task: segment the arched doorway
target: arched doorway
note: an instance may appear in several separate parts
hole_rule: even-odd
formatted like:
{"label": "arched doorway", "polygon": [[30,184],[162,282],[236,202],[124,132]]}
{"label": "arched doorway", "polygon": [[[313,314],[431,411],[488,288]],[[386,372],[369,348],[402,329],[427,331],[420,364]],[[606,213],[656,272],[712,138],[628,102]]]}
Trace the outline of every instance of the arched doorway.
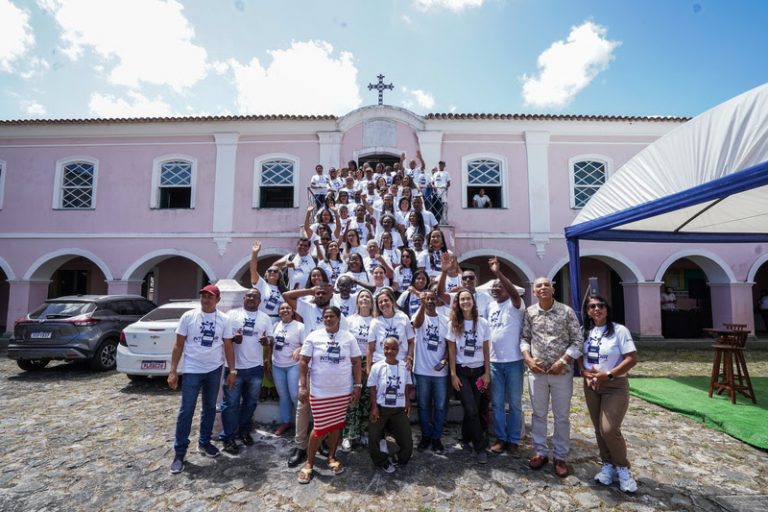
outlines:
{"label": "arched doorway", "polygon": [[707,275],[703,268],[688,256],[677,260],[667,267],[661,280],[663,289],[671,288],[676,298],[675,311],[662,311],[662,335],[666,338],[690,338],[703,336],[702,329],[713,325],[712,318],[712,297]]}
{"label": "arched doorway", "polygon": [[[613,261],[609,258],[594,256],[585,256],[580,258],[580,273],[581,277],[580,290],[587,290],[590,284],[590,278],[596,279],[598,293],[604,297],[610,304],[612,308],[613,320],[622,324],[626,324],[625,298],[623,282],[636,282],[636,278],[628,268],[622,268],[612,265]],[[556,300],[570,305],[569,262],[556,273],[553,279]],[[627,275],[623,278],[619,271]]]}
{"label": "arched doorway", "polygon": [[768,310],[764,309],[760,307],[763,296],[768,294],[768,259],[758,267],[753,279],[754,284],[752,288],[752,297],[756,312],[755,319],[755,332],[760,331],[764,333],[768,333]]}
{"label": "arched doorway", "polygon": [[52,298],[71,295],[100,294],[107,294],[107,288],[106,277],[96,264],[83,256],[77,256],[66,261],[56,268],[51,275],[48,291],[48,298]]}
{"label": "arched doorway", "polygon": [[207,284],[215,281],[215,276],[211,269],[205,261],[192,254],[177,251],[171,252],[160,251],[146,255],[133,264],[122,279],[130,281],[142,280],[141,294],[159,305],[164,304],[172,300],[187,299],[195,299],[200,289]]}

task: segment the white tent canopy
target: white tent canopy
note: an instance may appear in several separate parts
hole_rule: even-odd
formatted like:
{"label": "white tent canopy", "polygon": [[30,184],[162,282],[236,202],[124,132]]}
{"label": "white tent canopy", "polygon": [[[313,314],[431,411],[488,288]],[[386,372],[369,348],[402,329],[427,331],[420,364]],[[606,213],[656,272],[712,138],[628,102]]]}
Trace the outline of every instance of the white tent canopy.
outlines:
{"label": "white tent canopy", "polygon": [[[565,232],[571,262],[579,261],[579,239],[626,241],[683,242],[768,242],[768,84],[764,84],[702,114],[667,134],[643,150],[618,170],[590,200]],[[579,265],[571,265],[571,297],[573,305],[579,307]]]}

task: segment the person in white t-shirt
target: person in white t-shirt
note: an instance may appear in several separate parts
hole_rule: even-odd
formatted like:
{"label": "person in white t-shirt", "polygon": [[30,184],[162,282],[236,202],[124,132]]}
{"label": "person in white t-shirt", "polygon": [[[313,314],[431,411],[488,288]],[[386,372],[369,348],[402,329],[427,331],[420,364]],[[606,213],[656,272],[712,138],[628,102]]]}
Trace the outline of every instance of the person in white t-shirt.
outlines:
{"label": "person in white t-shirt", "polygon": [[261,301],[259,305],[259,310],[269,316],[273,324],[278,321],[278,306],[283,302],[282,295],[279,285],[279,269],[275,266],[270,266],[266,271],[263,279],[258,273],[258,256],[261,249],[261,242],[257,240],[253,243],[249,268],[250,272],[252,288],[258,289],[261,295]]}
{"label": "person in white t-shirt", "polygon": [[620,491],[631,493],[637,492],[637,485],[630,472],[625,438],[621,434],[621,426],[629,404],[629,387],[627,375],[637,362],[637,351],[629,331],[625,326],[613,322],[609,304],[603,297],[595,295],[589,297],[585,304],[583,313],[584,323],[583,329],[584,337],[582,356],[578,360],[584,382],[583,388],[586,402],[594,428],[603,467],[594,479],[604,485],[610,485],[618,479]]}
{"label": "person in white t-shirt", "polygon": [[476,453],[477,462],[481,464],[487,463],[485,428],[480,413],[481,393],[485,393],[490,383],[490,369],[489,330],[487,321],[479,316],[473,294],[468,289],[460,289],[451,307],[451,315],[448,333],[446,337],[448,341],[449,361],[452,386],[459,394],[464,414],[463,427],[462,429],[465,441],[471,442]]}
{"label": "person in white t-shirt", "polygon": [[524,303],[515,285],[502,273],[499,261],[496,257],[489,259],[489,268],[496,278],[491,285],[492,302],[488,305],[488,317],[490,332],[490,345],[491,379],[493,383],[491,390],[492,415],[496,440],[489,449],[493,453],[500,454],[506,450],[513,456],[518,455],[520,442],[522,438],[523,419],[522,402],[524,372],[525,368],[520,347],[520,337],[525,308]]}
{"label": "person in white t-shirt", "polygon": [[318,163],[315,167],[316,174],[311,177],[310,184],[310,188],[313,195],[314,195],[316,207],[319,209],[324,205],[326,193],[328,192],[329,186],[329,178],[323,174],[323,166]]}
{"label": "person in white t-shirt", "polygon": [[304,286],[308,275],[311,270],[317,266],[315,260],[310,253],[310,240],[305,237],[300,237],[297,242],[297,252],[284,256],[274,263],[274,266],[278,268],[289,268],[289,289],[292,290],[298,287]]}
{"label": "person in white t-shirt", "polygon": [[223,429],[219,437],[224,446],[224,451],[232,455],[240,453],[236,438],[240,439],[245,446],[252,446],[254,442],[251,435],[253,415],[257,407],[261,387],[265,374],[271,375],[271,348],[269,340],[272,329],[272,323],[268,316],[258,310],[261,300],[261,295],[258,289],[252,288],[245,293],[242,307],[230,311],[228,315],[232,327],[235,357],[235,366],[226,365],[224,372],[225,378],[235,370],[236,378],[235,386],[231,388],[224,386],[221,410]]}
{"label": "person in white t-shirt", "polygon": [[290,429],[295,416],[294,409],[298,404],[298,389],[299,371],[298,364],[303,337],[303,323],[293,319],[294,311],[289,304],[282,302],[278,308],[280,319],[274,326],[272,332],[273,339],[272,354],[272,375],[279,398],[280,423],[273,434],[281,436]]}
{"label": "person in white t-shirt", "polygon": [[[175,390],[179,386],[178,366],[182,356],[184,357],[184,376],[181,386],[181,404],[177,418],[174,446],[175,455],[170,469],[173,474],[180,473],[184,467],[184,461],[189,444],[189,437],[198,396],[202,391],[202,410],[198,443],[198,451],[209,457],[217,457],[220,452],[211,442],[216,410],[216,403],[224,359],[230,367],[234,367],[235,363],[231,325],[226,315],[216,309],[221,296],[218,286],[208,285],[200,290],[200,307],[186,312],[182,316],[176,331],[176,340],[172,351],[170,371],[167,380],[169,387]],[[227,379],[227,386],[234,387],[236,380],[236,371],[230,373]]]}
{"label": "person in white t-shirt", "polygon": [[493,204],[489,196],[485,195],[485,188],[480,188],[477,194],[473,195],[473,208],[492,208]]}
{"label": "person in white t-shirt", "polygon": [[367,369],[369,374],[373,363],[384,359],[383,344],[385,338],[393,337],[397,339],[401,347],[400,353],[404,355],[407,368],[411,371],[413,366],[414,338],[415,334],[409,318],[405,313],[396,309],[396,303],[393,291],[387,287],[374,296],[375,312],[375,317],[371,324],[369,332],[369,345],[367,357]]}
{"label": "person in white t-shirt", "polygon": [[421,293],[419,309],[412,318],[412,324],[415,330],[415,353],[414,374],[416,381],[421,439],[417,447],[420,452],[430,447],[437,454],[445,453],[441,440],[445,418],[448,388],[448,354],[446,340],[448,320],[436,311],[437,299],[434,291],[426,291]]}
{"label": "person in white t-shirt", "polygon": [[304,341],[301,351],[299,386],[299,400],[303,403],[309,402],[314,420],[314,427],[310,436],[306,463],[299,473],[298,481],[303,484],[309,483],[312,477],[316,453],[323,439],[327,436],[329,449],[327,461],[329,469],[336,475],[341,474],[345,468],[335,455],[345,423],[345,418],[348,405],[359,400],[362,386],[361,378],[361,355],[356,338],[346,329],[340,327],[341,312],[334,306],[329,306],[323,309],[323,327],[312,332]]}
{"label": "person in white t-shirt", "polygon": [[412,435],[409,418],[411,406],[408,396],[412,383],[411,374],[404,363],[397,359],[400,345],[397,339],[389,337],[384,340],[384,359],[373,365],[367,381],[371,404],[371,410],[369,420],[369,452],[374,465],[387,473],[392,473],[396,470],[386,453],[382,452],[380,445],[385,429],[389,430],[400,450],[392,456],[399,466],[403,466],[410,460],[413,448]]}

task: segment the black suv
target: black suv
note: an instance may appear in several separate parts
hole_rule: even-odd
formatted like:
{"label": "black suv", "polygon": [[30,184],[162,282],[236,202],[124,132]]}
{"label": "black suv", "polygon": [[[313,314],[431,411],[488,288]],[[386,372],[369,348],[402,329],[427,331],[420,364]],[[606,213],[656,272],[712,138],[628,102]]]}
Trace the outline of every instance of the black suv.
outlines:
{"label": "black suv", "polygon": [[15,359],[21,369],[29,371],[42,369],[52,360],[88,360],[92,368],[103,371],[115,368],[117,347],[121,330],[157,307],[154,303],[138,295],[77,295],[51,299],[15,323],[14,333],[8,347],[8,358]]}

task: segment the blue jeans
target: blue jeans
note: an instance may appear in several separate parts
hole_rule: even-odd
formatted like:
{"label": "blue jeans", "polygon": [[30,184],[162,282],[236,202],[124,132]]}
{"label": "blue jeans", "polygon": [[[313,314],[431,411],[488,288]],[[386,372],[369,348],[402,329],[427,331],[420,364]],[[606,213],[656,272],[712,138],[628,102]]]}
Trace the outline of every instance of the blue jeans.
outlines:
{"label": "blue jeans", "polygon": [[291,423],[295,416],[294,409],[298,403],[299,364],[288,367],[280,367],[273,365],[272,370],[272,375],[279,397],[280,423]]}
{"label": "blue jeans", "polygon": [[417,390],[417,400],[419,411],[419,420],[422,433],[422,437],[433,439],[440,439],[442,435],[446,412],[449,377],[445,377],[419,375],[413,374],[416,380]]}
{"label": "blue jeans", "polygon": [[[524,371],[523,360],[500,363],[491,362],[491,392],[492,410],[494,429],[497,439],[509,443],[519,444],[522,434],[522,400]],[[505,411],[505,404],[509,404],[509,413]]]}
{"label": "blue jeans", "polygon": [[264,366],[257,366],[252,368],[237,370],[235,386],[231,389],[226,385],[226,379],[229,373],[227,368],[224,373],[225,381],[223,385],[223,398],[221,408],[223,430],[220,435],[221,440],[234,440],[236,435],[244,435],[250,433],[252,429],[252,418],[256,409],[264,375]]}
{"label": "blue jeans", "polygon": [[198,395],[202,389],[202,411],[200,423],[200,431],[198,443],[202,445],[210,443],[216,412],[216,400],[221,379],[222,366],[208,373],[184,373],[181,379],[181,404],[177,418],[174,448],[176,454],[184,456],[189,446],[189,440],[194,412],[196,407]]}

